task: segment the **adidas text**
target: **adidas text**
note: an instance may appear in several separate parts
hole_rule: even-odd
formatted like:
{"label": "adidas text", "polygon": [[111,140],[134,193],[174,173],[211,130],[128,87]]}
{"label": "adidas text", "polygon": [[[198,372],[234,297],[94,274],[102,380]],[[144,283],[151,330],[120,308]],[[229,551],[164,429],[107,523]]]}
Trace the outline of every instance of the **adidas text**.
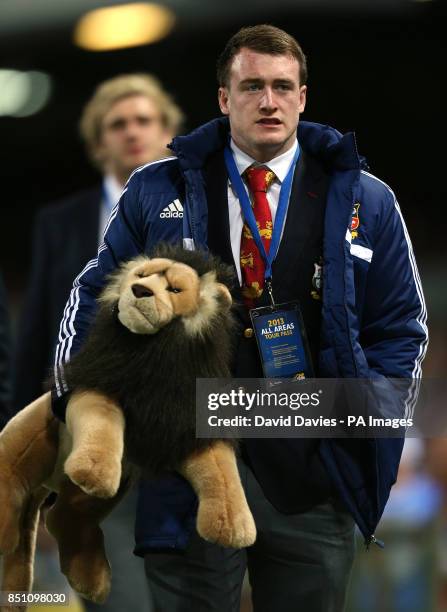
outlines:
{"label": "adidas text", "polygon": [[170,204],[162,210],[160,214],[160,218],[183,218],[183,207],[180,201],[177,199]]}
{"label": "adidas text", "polygon": [[160,214],[160,218],[183,218],[183,212],[175,211],[167,211],[169,212],[162,211]]}

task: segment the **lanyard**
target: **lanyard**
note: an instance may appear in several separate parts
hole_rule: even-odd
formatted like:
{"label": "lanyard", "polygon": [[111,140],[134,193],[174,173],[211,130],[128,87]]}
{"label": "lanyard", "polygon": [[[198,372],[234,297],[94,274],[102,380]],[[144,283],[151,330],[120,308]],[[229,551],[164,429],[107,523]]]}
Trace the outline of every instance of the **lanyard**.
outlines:
{"label": "lanyard", "polygon": [[252,207],[245,187],[234,160],[233,155],[229,146],[225,147],[224,152],[225,162],[232,186],[236,192],[239,200],[244,217],[250,229],[258,249],[265,262],[265,270],[264,279],[271,279],[272,273],[272,265],[277,253],[285,220],[292,183],[295,166],[300,154],[300,148],[298,143],[296,151],[286,176],[281,186],[278,204],[269,252],[266,253],[256,222]]}

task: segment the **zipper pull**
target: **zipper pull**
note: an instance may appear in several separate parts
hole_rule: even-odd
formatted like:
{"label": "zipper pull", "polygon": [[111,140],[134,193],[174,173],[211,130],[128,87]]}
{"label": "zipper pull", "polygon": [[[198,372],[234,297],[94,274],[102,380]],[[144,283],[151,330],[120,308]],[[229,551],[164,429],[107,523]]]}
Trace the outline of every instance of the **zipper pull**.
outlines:
{"label": "zipper pull", "polygon": [[384,549],[385,547],[385,543],[381,540],[377,539],[374,534],[372,535],[371,535],[369,539],[365,539],[365,545],[366,551],[368,551],[371,543],[372,543],[376,544],[379,548]]}

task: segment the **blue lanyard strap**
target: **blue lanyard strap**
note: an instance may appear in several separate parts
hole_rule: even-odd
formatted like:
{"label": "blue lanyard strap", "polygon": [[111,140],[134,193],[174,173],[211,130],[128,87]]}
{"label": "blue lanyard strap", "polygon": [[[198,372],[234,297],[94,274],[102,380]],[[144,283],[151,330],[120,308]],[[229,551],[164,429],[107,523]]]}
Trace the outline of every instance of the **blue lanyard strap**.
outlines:
{"label": "blue lanyard strap", "polygon": [[224,150],[224,157],[231,184],[236,193],[239,200],[244,218],[250,229],[258,249],[265,262],[265,270],[264,279],[270,279],[272,275],[272,264],[277,254],[287,211],[293,178],[294,170],[300,154],[300,148],[298,143],[297,148],[285,178],[281,186],[278,204],[269,252],[266,253],[256,222],[252,207],[248,195],[229,146],[226,146]]}

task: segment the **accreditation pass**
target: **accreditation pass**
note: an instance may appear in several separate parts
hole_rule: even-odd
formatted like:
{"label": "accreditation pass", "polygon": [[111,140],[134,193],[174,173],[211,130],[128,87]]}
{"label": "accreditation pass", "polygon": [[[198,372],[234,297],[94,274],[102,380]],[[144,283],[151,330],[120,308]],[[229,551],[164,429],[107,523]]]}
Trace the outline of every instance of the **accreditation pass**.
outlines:
{"label": "accreditation pass", "polygon": [[296,379],[313,377],[313,370],[308,341],[299,304],[296,300],[274,306],[262,307],[250,310],[250,315],[262,363],[265,378],[289,378]]}

